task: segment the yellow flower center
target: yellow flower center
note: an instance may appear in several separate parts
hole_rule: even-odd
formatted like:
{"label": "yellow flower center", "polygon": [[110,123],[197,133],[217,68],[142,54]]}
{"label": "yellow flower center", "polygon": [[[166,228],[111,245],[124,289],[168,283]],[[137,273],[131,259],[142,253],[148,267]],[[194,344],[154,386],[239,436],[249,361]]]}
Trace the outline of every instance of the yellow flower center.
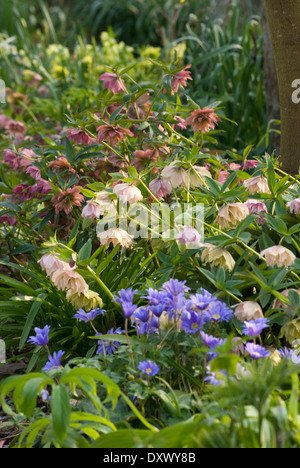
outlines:
{"label": "yellow flower center", "polygon": [[213,319],[217,319],[216,320],[221,318],[222,317],[218,314],[214,314],[213,317]]}

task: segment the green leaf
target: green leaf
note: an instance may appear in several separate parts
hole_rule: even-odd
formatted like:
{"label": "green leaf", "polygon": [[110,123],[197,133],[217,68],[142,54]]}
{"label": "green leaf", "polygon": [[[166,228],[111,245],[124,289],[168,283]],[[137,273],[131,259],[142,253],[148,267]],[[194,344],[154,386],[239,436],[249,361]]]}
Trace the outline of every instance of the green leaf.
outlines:
{"label": "green leaf", "polygon": [[53,384],[50,402],[50,404],[52,415],[52,421],[55,434],[59,441],[62,443],[66,435],[69,424],[70,419],[71,409],[69,400],[69,396],[65,385],[61,384]]}
{"label": "green leaf", "polygon": [[143,441],[148,438],[151,433],[150,431],[138,429],[139,430],[125,429],[121,429],[116,432],[102,435],[92,444],[91,448],[126,448],[124,449],[133,448],[139,448],[143,445]]}
{"label": "green leaf", "polygon": [[79,261],[84,261],[88,260],[91,254],[92,246],[92,241],[91,239],[87,239],[89,240],[83,245],[78,254],[78,257]]}
{"label": "green leaf", "polygon": [[26,342],[33,324],[35,318],[39,310],[47,296],[47,293],[43,293],[38,296],[33,304],[32,304],[23,329],[19,344],[19,350],[21,350]]}

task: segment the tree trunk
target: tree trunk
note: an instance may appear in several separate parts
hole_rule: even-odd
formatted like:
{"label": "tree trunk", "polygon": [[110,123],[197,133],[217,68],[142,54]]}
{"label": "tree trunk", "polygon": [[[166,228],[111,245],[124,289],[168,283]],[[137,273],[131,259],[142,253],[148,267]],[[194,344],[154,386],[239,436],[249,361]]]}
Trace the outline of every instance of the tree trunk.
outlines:
{"label": "tree trunk", "polygon": [[280,154],[283,170],[290,174],[298,174],[300,163],[300,4],[299,0],[265,0],[266,7],[277,73],[280,102],[281,134]]}
{"label": "tree trunk", "polygon": [[[278,84],[273,50],[269,26],[266,13],[265,0],[261,0],[260,8],[262,12],[263,43],[264,53],[263,67],[264,77],[264,84],[266,99],[266,107],[267,121],[276,120],[280,120],[280,104]],[[275,154],[277,157],[280,153],[280,135],[274,131],[270,136],[270,142],[272,150],[275,150]],[[272,128],[278,129],[278,124],[272,126]]]}

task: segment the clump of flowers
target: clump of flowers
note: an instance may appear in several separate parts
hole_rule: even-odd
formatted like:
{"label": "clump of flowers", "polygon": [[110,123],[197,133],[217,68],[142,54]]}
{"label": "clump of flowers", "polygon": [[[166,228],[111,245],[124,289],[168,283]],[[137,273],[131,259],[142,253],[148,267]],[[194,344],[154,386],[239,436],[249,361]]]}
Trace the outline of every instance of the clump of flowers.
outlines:
{"label": "clump of flowers", "polygon": [[91,290],[82,276],[76,270],[76,265],[72,266],[68,263],[62,260],[53,254],[44,254],[39,261],[42,270],[45,270],[47,275],[56,287],[60,290],[66,291],[66,297],[75,307],[82,308],[89,310],[96,308],[98,306],[102,307],[102,300],[98,293]]}

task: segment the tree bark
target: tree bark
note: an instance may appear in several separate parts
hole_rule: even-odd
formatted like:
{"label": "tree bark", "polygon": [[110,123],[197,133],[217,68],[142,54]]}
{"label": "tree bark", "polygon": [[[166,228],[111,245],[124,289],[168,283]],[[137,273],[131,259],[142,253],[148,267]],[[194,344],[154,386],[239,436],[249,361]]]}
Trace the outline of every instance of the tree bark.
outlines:
{"label": "tree bark", "polygon": [[[268,23],[266,11],[265,0],[261,0],[260,8],[262,12],[263,45],[264,53],[263,65],[265,94],[266,98],[266,111],[267,121],[276,120],[280,120],[280,102],[277,75],[272,44],[269,25]],[[274,151],[277,157],[280,153],[280,135],[274,131],[270,136],[270,140],[272,151]],[[277,130],[279,125],[274,125]]]}
{"label": "tree bark", "polygon": [[299,173],[300,159],[300,53],[300,4],[299,0],[265,0],[267,15],[270,31],[277,73],[280,102],[281,133],[280,152],[280,156],[283,170],[288,173],[293,175]]}

